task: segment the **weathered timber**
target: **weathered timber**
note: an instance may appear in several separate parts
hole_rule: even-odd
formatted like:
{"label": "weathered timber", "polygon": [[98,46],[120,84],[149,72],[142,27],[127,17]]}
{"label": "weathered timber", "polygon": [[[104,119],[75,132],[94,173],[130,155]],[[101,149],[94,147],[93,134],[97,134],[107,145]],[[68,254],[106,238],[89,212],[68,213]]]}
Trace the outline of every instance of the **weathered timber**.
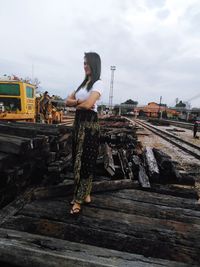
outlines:
{"label": "weathered timber", "polygon": [[[33,193],[35,199],[46,198],[64,196],[66,196],[73,193],[74,186],[74,182],[70,180],[67,184],[54,186],[48,187],[43,187],[35,189]],[[137,181],[133,181],[128,179],[125,179],[121,180],[117,180],[105,181],[93,182],[92,187],[92,192],[112,191],[114,190],[131,188],[138,187],[138,185]]]}
{"label": "weathered timber", "polygon": [[195,210],[200,211],[200,202],[199,202],[195,199],[190,199],[169,195],[160,193],[144,191],[132,189],[123,189],[123,190],[112,192],[106,193],[112,196],[116,196],[121,202],[121,199],[127,199],[132,201],[136,201],[140,203],[142,202],[145,203],[151,203],[151,204],[164,206],[171,207],[179,207],[179,208]]}
{"label": "weathered timber", "polygon": [[152,187],[150,185],[149,178],[146,173],[144,166],[143,167],[140,163],[139,168],[138,179],[142,188],[148,188]]}
{"label": "weathered timber", "polygon": [[[192,187],[185,188],[175,185],[167,186],[168,182],[192,184],[190,179],[180,180],[178,175],[170,176],[173,170],[168,171],[168,176],[160,178],[165,185],[153,184],[153,188],[142,188],[138,181],[127,179],[113,181],[123,178],[116,166],[119,166],[119,159],[112,153],[116,173],[111,182],[111,176],[103,177],[96,176],[93,183],[92,202],[89,206],[82,206],[82,212],[78,217],[70,216],[69,212],[71,208],[70,202],[72,198],[73,189],[72,169],[71,163],[67,164],[66,157],[70,155],[71,133],[52,126],[52,132],[45,135],[41,130],[42,136],[38,136],[38,132],[32,139],[34,146],[43,146],[43,136],[48,136],[46,142],[49,147],[43,155],[34,156],[34,149],[30,153],[26,160],[31,160],[45,163],[46,172],[42,178],[49,180],[48,185],[55,184],[55,186],[43,187],[34,190],[26,201],[2,214],[2,226],[6,232],[6,228],[15,229],[41,235],[42,239],[54,237],[61,239],[57,242],[69,242],[67,240],[90,244],[94,246],[100,246],[126,252],[136,253],[159,258],[179,261],[180,263],[185,262],[187,267],[193,264],[200,264],[199,256],[200,248],[200,211],[197,193]],[[113,132],[111,128],[103,127],[103,134],[113,150],[117,153],[119,149],[125,151],[127,161],[122,160],[125,176],[128,177],[127,166],[133,165],[131,157],[137,155],[141,162],[141,166],[146,167],[143,163],[142,147],[138,148],[138,144],[131,135],[132,127],[128,128],[126,133],[119,133],[122,128],[122,123],[120,128]],[[60,252],[60,245],[49,244],[47,240],[31,242],[24,238],[30,244],[16,243],[22,240],[18,237],[13,240],[5,235],[2,241],[11,244],[16,244],[23,249],[22,254],[18,253],[23,258],[23,253],[29,255],[32,245],[37,248],[36,254],[40,257],[48,250],[48,255],[57,255],[52,260],[57,261],[57,257]],[[22,178],[23,169],[18,163],[8,171],[4,171],[9,180],[18,181]],[[173,168],[177,167],[170,157],[161,157],[164,162],[171,162]],[[63,170],[59,169],[64,161],[67,165]],[[79,264],[91,264],[86,259]],[[44,259],[39,259],[35,264],[42,263]],[[63,257],[67,253],[62,246]],[[17,255],[11,248],[9,253]],[[5,260],[10,254],[3,254]],[[50,167],[56,168],[50,173]],[[36,129],[42,129],[38,125]],[[75,252],[71,249],[71,255]],[[139,163],[137,170],[139,174]],[[37,172],[35,178],[39,177]],[[57,180],[55,173],[59,176]],[[132,188],[122,190],[121,188]],[[2,249],[3,253],[7,250]],[[0,249],[2,244],[0,240]]]}
{"label": "weathered timber", "polygon": [[148,256],[161,258],[191,263],[200,263],[199,257],[200,247],[199,241],[200,235],[200,226],[195,224],[187,224],[185,223],[151,218],[119,212],[91,207],[84,208],[81,215],[77,219],[67,214],[67,210],[69,213],[70,206],[67,202],[55,201],[43,201],[45,200],[26,205],[22,211],[16,216],[11,218],[3,227],[59,238],[66,239],[71,241],[80,242],[80,240],[85,243],[119,250],[134,253],[139,253]]}
{"label": "weathered timber", "polygon": [[118,151],[118,153],[122,167],[125,173],[126,177],[133,180],[134,178],[131,166],[131,164],[129,164],[126,154],[126,150],[122,148],[121,147]]}
{"label": "weathered timber", "polygon": [[[71,132],[72,128],[70,127],[54,125],[46,125],[34,123],[20,123],[13,122],[9,123],[5,122],[0,123],[0,172],[1,178],[0,182],[1,188],[0,206],[6,205],[14,197],[20,193],[20,189],[29,186],[30,182],[36,184],[44,183],[47,177],[51,178],[51,183],[60,183],[61,180],[58,174],[62,172],[67,168],[70,161],[67,157],[71,152]],[[57,176],[53,174],[57,174]]]}
{"label": "weathered timber", "polygon": [[151,182],[156,181],[158,181],[159,177],[159,170],[157,162],[154,155],[153,151],[151,147],[146,147],[144,151],[144,156],[145,162],[147,166],[148,171],[148,175],[149,177]]}
{"label": "weathered timber", "polygon": [[194,188],[184,188],[177,185],[170,184],[168,185],[153,184],[152,183],[151,188],[145,190],[150,190],[150,191],[159,193],[164,194],[172,195],[173,196],[178,196],[186,198],[193,198],[198,200],[199,198],[198,190]]}
{"label": "weathered timber", "polygon": [[29,132],[31,130],[38,134],[47,135],[58,135],[59,133],[63,134],[64,133],[71,133],[72,129],[72,127],[70,126],[55,124],[47,124],[37,123],[19,122],[0,122],[0,125],[8,126],[13,129],[13,131],[17,128],[22,129],[27,128]]}
{"label": "weathered timber", "polygon": [[8,217],[10,217],[16,214],[19,210],[23,208],[23,206],[31,201],[33,197],[34,188],[29,188],[31,189],[27,189],[24,193],[19,196],[13,201],[6,206],[0,210],[0,225],[2,224],[10,218]]}
{"label": "weathered timber", "polygon": [[59,139],[59,142],[61,142],[65,141],[69,139],[71,135],[71,133],[67,133],[63,134]]}
{"label": "weathered timber", "polygon": [[[133,235],[138,229],[138,233],[145,231],[140,238],[144,237],[146,234],[146,238],[151,236],[156,228],[157,232],[152,240],[156,241],[156,235],[159,236],[162,232],[162,241],[170,242],[170,240],[176,240],[177,244],[183,244],[194,247],[199,248],[200,246],[198,240],[200,233],[200,225],[180,222],[173,220],[161,220],[157,218],[148,217],[144,214],[141,216],[135,214],[131,214],[120,211],[111,210],[106,207],[103,209],[99,209],[96,207],[84,207],[81,215],[78,220],[72,217],[68,213],[70,206],[67,200],[59,198],[51,201],[46,200],[40,200],[29,203],[25,205],[23,209],[19,211],[16,217],[21,216],[31,216],[39,219],[58,220],[59,222],[72,223],[83,226],[90,222],[88,226],[92,228],[95,227],[95,228],[99,226],[100,229],[107,229],[109,232],[112,228],[113,233],[114,232],[126,233],[128,235]],[[66,210],[66,214],[62,211]],[[101,225],[98,225],[100,221],[101,221]]]}
{"label": "weathered timber", "polygon": [[150,188],[150,185],[149,178],[146,173],[146,171],[139,156],[135,155],[132,155],[131,158],[132,167],[133,173],[136,178],[137,179],[138,179],[141,186],[142,187],[146,188]]}
{"label": "weathered timber", "polygon": [[[132,189],[136,189],[143,190],[151,192],[154,192],[167,195],[179,197],[193,199],[199,199],[197,191],[193,190],[194,189],[181,188],[172,185],[168,186],[163,186],[155,184],[153,187],[149,188],[142,188],[137,181],[133,181],[129,179],[124,179],[120,180],[110,180],[112,181],[106,180],[97,182],[93,182],[92,192],[98,192],[107,191],[127,189],[131,188]],[[73,180],[70,179],[68,183],[67,184],[54,186],[37,188],[34,192],[35,199],[40,198],[45,198],[63,196],[70,194],[72,194],[73,190]]]}
{"label": "weathered timber", "polygon": [[133,174],[137,179],[138,177],[139,169],[140,163],[141,165],[140,159],[138,155],[132,155],[131,157],[131,161],[132,165]]}
{"label": "weathered timber", "polygon": [[125,171],[124,166],[121,155],[119,151],[117,151],[117,155],[119,160],[121,172],[125,180],[126,177],[126,175]]}
{"label": "weathered timber", "polygon": [[180,179],[178,179],[178,184],[187,185],[195,186],[195,178],[189,175],[187,175],[183,174],[182,176],[182,173]]}
{"label": "weathered timber", "polygon": [[16,161],[16,157],[18,156],[15,155],[2,152],[0,152],[0,170],[2,170],[2,168],[8,164],[9,161],[12,166]]}
{"label": "weathered timber", "polygon": [[[175,207],[162,205],[157,203],[157,204],[139,201],[138,200],[122,199],[119,200],[118,196],[114,192],[111,194],[96,194],[92,197],[93,201],[90,205],[97,208],[104,209],[111,209],[111,210],[125,213],[138,215],[153,218],[176,221],[187,223],[196,224],[200,225],[200,211],[193,210],[187,209],[180,207]],[[168,200],[170,201],[170,197]]]}
{"label": "weathered timber", "polygon": [[13,136],[27,137],[32,138],[36,136],[37,135],[37,131],[33,128],[29,128],[26,126],[22,127],[18,127],[18,125],[11,123],[1,123],[0,121],[0,133],[4,134],[15,135]]}
{"label": "weathered timber", "polygon": [[16,154],[23,154],[29,150],[33,149],[33,143],[31,139],[25,138],[24,137],[22,138],[15,136],[8,135],[4,135],[0,134],[0,151],[2,152]]}
{"label": "weathered timber", "polygon": [[71,156],[70,154],[68,158],[67,156],[64,160],[64,157],[61,161],[61,159],[53,162],[48,165],[48,171],[51,172],[60,172],[64,170],[69,162],[70,158],[71,160]]}
{"label": "weathered timber", "polygon": [[161,183],[161,182],[166,183],[179,181],[181,179],[181,175],[180,174],[176,168],[170,156],[158,149],[154,148],[153,147],[153,151],[159,168],[160,174],[160,178],[162,178],[158,181]]}
{"label": "weathered timber", "polygon": [[158,119],[154,118],[150,118],[152,119],[148,119],[148,123],[149,122],[154,125],[163,126],[170,126],[170,122]]}
{"label": "weathered timber", "polygon": [[118,266],[129,267],[151,267],[155,266],[160,267],[187,267],[187,265],[183,263],[158,259],[154,259],[149,257],[147,258],[141,255],[132,254],[88,245],[58,239],[50,237],[46,237],[39,235],[35,235],[23,232],[15,231],[7,229],[0,229],[0,251],[1,261],[12,264],[13,262],[19,266],[33,267],[31,266],[50,267],[64,267],[68,266],[73,267],[114,267]]}
{"label": "weathered timber", "polygon": [[124,179],[122,180],[118,180],[104,181],[94,182],[92,188],[92,192],[101,192],[117,190],[122,189],[138,188],[138,186],[139,186],[137,181],[133,181],[129,179]]}
{"label": "weathered timber", "polygon": [[106,143],[103,145],[104,149],[103,159],[104,163],[104,167],[111,176],[113,176],[115,173],[115,169],[114,162],[112,154],[112,148]]}
{"label": "weathered timber", "polygon": [[[132,155],[131,158],[132,168],[134,176],[139,180],[142,187],[145,187],[145,182],[143,186],[143,181],[145,181],[146,179],[142,179],[142,177],[139,177],[139,168],[144,169],[144,170],[140,172],[141,175],[142,173],[147,171],[145,171],[144,165],[141,160],[139,156],[137,155]],[[186,176],[186,174],[180,174],[180,178],[176,180],[176,183],[182,185],[190,185],[194,186],[195,184],[195,180],[194,178],[190,176]],[[157,182],[162,182],[162,178],[160,179],[159,180],[157,176]],[[156,179],[153,179],[153,181],[156,182]],[[148,176],[147,178],[147,182],[148,180]],[[145,172],[145,176],[146,176],[146,174]]]}

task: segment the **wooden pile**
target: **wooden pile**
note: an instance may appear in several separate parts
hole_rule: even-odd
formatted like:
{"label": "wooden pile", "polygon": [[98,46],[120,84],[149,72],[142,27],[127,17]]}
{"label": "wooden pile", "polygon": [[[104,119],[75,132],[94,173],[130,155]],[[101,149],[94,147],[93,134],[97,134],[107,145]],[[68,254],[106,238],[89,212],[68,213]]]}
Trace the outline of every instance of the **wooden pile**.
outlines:
{"label": "wooden pile", "polygon": [[[71,137],[72,127],[64,125],[51,125],[35,123],[10,123],[0,122],[0,182],[1,186],[0,197],[0,208],[16,197],[25,188],[31,184],[50,185],[58,184],[69,178],[73,179],[71,155]],[[137,139],[137,128],[124,118],[115,117],[100,119],[101,129],[101,142],[96,171],[97,177],[103,177],[107,180],[114,180],[129,179],[138,182],[143,189],[154,190],[163,190],[162,186],[173,183],[178,184],[194,185],[195,182],[193,178],[181,175],[176,168],[175,164],[170,157],[161,151],[147,147],[144,149]],[[186,194],[193,195],[198,198],[197,193],[193,190],[188,190]],[[178,195],[180,188],[173,188]]]}
{"label": "wooden pile", "polygon": [[132,126],[130,122],[125,118],[120,116],[111,116],[107,117],[104,117],[99,119],[100,125],[103,129],[103,127],[110,128],[108,127],[114,128],[112,127],[117,128],[132,128]]}
{"label": "wooden pile", "polygon": [[[121,121],[121,128],[112,126],[117,123],[113,117],[113,125],[110,119],[108,128],[106,122],[102,125],[100,152],[97,164],[97,174],[93,182],[92,201],[89,205],[82,205],[82,210],[78,217],[70,215],[73,186],[73,175],[70,168],[65,173],[65,178],[63,182],[30,190],[0,211],[0,261],[21,266],[78,266],[136,266],[180,267],[199,266],[200,261],[199,256],[200,246],[199,242],[200,234],[200,207],[195,190],[186,187],[182,188],[179,184],[195,184],[192,179],[181,175],[176,168],[176,164],[168,155],[157,149],[148,147],[144,148],[137,140],[136,129],[134,125],[127,125]],[[60,151],[52,151],[58,155],[62,152]],[[67,145],[70,139],[66,137]],[[63,131],[61,136],[65,136]]]}
{"label": "wooden pile", "polygon": [[56,174],[63,170],[69,160],[71,153],[69,143],[70,143],[71,127],[56,125],[51,125],[32,123],[21,123],[0,122],[0,182],[1,186],[0,197],[0,207],[1,207],[10,201],[20,193],[21,191],[32,183],[37,184],[45,181],[45,176],[49,179],[57,178]]}
{"label": "wooden pile", "polygon": [[[180,190],[180,187],[171,184],[194,186],[195,184],[195,179],[187,174],[181,174],[176,167],[176,162],[174,162],[170,156],[158,149],[149,147],[143,147],[141,143],[137,139],[137,128],[126,121],[120,120],[121,127],[115,127],[118,118],[108,118],[102,125],[101,136],[100,156],[98,160],[99,167],[97,169],[97,173],[101,175],[108,175],[114,179],[131,179],[139,182],[140,185],[143,189],[156,191],[156,189],[161,190],[168,190],[170,188],[174,190],[174,194],[188,194],[188,197],[193,196],[198,199],[198,194],[194,188],[190,189],[188,188]],[[107,121],[109,122],[107,127]]]}
{"label": "wooden pile", "polygon": [[170,124],[168,121],[162,120],[155,118],[150,118],[152,119],[148,119],[148,123],[149,122],[154,125],[159,126],[169,126]]}

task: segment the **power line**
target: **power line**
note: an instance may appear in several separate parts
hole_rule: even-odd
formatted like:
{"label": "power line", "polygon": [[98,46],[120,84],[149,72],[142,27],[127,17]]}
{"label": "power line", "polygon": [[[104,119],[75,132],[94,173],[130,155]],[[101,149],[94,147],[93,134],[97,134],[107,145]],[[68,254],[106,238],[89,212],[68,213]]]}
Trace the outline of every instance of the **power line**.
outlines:
{"label": "power line", "polygon": [[200,97],[200,94],[198,94],[194,96],[193,97],[186,101],[183,102],[188,102],[193,100],[199,97]]}

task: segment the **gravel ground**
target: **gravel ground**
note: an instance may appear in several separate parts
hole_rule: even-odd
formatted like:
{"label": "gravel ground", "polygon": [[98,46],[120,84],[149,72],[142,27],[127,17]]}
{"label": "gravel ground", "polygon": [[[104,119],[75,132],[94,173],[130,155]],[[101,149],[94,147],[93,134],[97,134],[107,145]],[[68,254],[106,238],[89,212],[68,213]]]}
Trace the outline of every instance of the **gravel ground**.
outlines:
{"label": "gravel ground", "polygon": [[[172,125],[173,126],[169,126],[167,127],[165,126],[161,126],[157,127],[160,128],[162,130],[166,130],[166,131],[175,135],[178,137],[182,138],[182,139],[194,144],[195,144],[195,145],[200,147],[200,138],[193,138],[193,130],[186,129],[178,127],[176,127]],[[197,134],[197,137],[199,137],[200,135],[199,131]]]}

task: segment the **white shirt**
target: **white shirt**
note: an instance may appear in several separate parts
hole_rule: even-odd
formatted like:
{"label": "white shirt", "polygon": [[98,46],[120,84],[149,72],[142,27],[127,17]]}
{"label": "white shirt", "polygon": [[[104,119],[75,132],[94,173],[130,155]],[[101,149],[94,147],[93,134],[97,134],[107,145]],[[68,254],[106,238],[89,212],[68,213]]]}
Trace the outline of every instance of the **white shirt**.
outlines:
{"label": "white shirt", "polygon": [[101,80],[97,80],[93,85],[91,89],[88,92],[86,88],[86,87],[81,88],[75,95],[76,100],[86,100],[92,92],[98,92],[100,94],[100,98],[95,102],[94,106],[95,107],[90,110],[92,110],[96,112],[97,112],[97,103],[100,99],[103,92],[103,82]]}

